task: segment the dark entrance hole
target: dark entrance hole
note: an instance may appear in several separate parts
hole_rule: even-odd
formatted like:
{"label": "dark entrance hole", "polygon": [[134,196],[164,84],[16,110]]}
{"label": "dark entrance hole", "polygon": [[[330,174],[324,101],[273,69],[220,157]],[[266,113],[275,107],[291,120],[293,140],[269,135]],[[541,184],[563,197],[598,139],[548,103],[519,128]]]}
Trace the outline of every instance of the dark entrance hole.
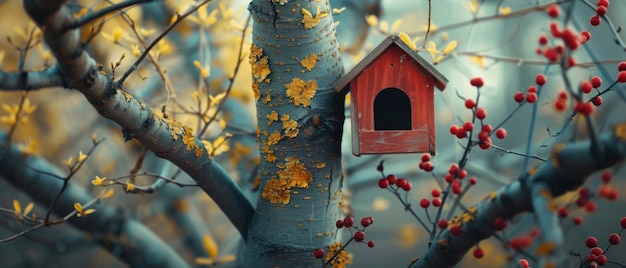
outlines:
{"label": "dark entrance hole", "polygon": [[398,88],[388,88],[378,93],[374,101],[374,120],[375,130],[411,130],[411,104],[408,95]]}

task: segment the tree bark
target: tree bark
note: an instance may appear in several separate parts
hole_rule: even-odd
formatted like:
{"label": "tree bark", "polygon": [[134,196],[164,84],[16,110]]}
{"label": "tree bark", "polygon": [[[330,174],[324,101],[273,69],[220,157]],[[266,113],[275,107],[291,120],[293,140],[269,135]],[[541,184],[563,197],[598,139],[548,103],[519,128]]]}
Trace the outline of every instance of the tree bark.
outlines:
{"label": "tree bark", "polygon": [[254,88],[258,97],[257,109],[259,146],[261,150],[260,179],[260,193],[258,203],[250,228],[245,257],[245,267],[302,267],[319,266],[321,262],[313,257],[313,249],[326,247],[337,240],[337,230],[334,223],[340,216],[341,185],[343,179],[340,148],[343,119],[343,95],[335,92],[333,86],[343,73],[343,67],[336,40],[335,28],[328,1],[279,1],[255,0],[248,6],[253,18],[253,43],[250,60],[253,70]]}

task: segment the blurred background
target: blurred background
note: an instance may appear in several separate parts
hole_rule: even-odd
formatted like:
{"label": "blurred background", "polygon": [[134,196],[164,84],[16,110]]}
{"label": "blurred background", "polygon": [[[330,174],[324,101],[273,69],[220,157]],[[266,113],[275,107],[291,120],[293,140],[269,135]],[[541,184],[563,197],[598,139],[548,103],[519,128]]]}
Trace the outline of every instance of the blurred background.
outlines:
{"label": "blurred background", "polygon": [[[532,105],[526,104],[503,123],[509,135],[503,140],[494,140],[494,144],[507,150],[547,158],[554,143],[586,139],[587,133],[584,122],[572,117],[571,105],[563,112],[555,111],[553,104],[559,91],[565,88],[559,66],[547,66],[545,58],[537,53],[539,36],[550,32],[549,23],[553,21],[544,11],[533,9],[552,1],[486,0],[480,1],[432,0],[431,29],[426,40],[429,1],[391,0],[332,0],[333,8],[347,8],[333,18],[338,21],[337,34],[347,71],[389,34],[406,33],[415,43],[423,58],[433,63],[438,59],[426,50],[432,42],[440,52],[453,40],[459,44],[434,65],[450,81],[445,91],[435,93],[437,153],[432,160],[436,167],[432,175],[418,169],[420,154],[366,155],[357,158],[351,154],[349,119],[345,123],[343,148],[351,211],[355,218],[372,216],[376,221],[367,231],[367,240],[376,241],[374,249],[362,244],[351,244],[346,250],[354,254],[353,267],[403,267],[426,251],[429,235],[391,194],[376,185],[380,175],[375,168],[381,160],[385,160],[385,172],[409,179],[414,186],[407,199],[416,207],[422,198],[430,198],[430,192],[447,171],[450,164],[458,161],[464,149],[447,129],[472,118],[471,111],[465,108],[461,97],[476,99],[476,89],[468,84],[471,78],[479,76],[484,79],[479,106],[488,109],[487,123],[499,126],[518,106],[512,95],[534,84],[534,76],[544,72],[549,82],[541,89],[535,118]],[[167,103],[169,114],[197,131],[201,125],[197,110],[200,102],[215,118],[201,139],[211,143],[232,134],[216,153],[216,159],[247,192],[252,200],[256,200],[256,192],[252,191],[258,157],[255,134],[255,104],[247,55],[250,44],[250,28],[246,26],[248,1],[215,1],[209,3],[205,9],[179,25],[153,52],[153,60],[145,60],[125,84],[127,90],[156,109]],[[128,175],[142,154],[146,154],[141,169],[171,178],[178,169],[143,149],[135,140],[125,142],[119,126],[99,116],[79,92],[56,88],[29,92],[28,98],[37,108],[29,117],[29,121],[16,127],[12,139],[67,173],[66,159],[91,149],[93,132],[105,139],[72,180],[97,195],[102,189],[91,184],[95,176],[114,178]],[[217,241],[221,257],[237,253],[240,237],[210,198],[196,188],[167,184],[155,194],[125,194],[117,184],[115,196],[102,202],[122,208],[126,216],[142,221],[191,263],[207,254],[202,245],[202,236],[209,234]],[[38,230],[16,240],[0,244],[0,267],[65,267],[69,266],[124,267],[115,257],[69,224]],[[598,27],[590,27],[589,20],[595,13],[595,2],[572,1],[561,6],[562,11],[573,4],[569,26],[578,31],[589,30],[592,39],[572,55],[580,65],[570,69],[568,74],[574,85],[593,76],[601,76],[604,88],[617,79],[617,62],[626,60],[625,48],[614,40],[626,38],[621,26],[626,24],[626,1],[612,1],[607,13],[614,29],[604,19]],[[487,194],[509,183],[540,161],[492,148],[488,150],[473,149],[467,165],[469,176],[478,178],[478,187],[472,187],[461,202],[467,206],[482,200]],[[566,239],[565,250],[586,255],[585,237],[596,236],[606,247],[608,234],[619,231],[619,219],[626,215],[624,194],[613,202],[596,198],[597,210],[593,213],[577,208],[562,223]],[[125,55],[113,75],[119,78],[133,63],[137,57],[132,48],[140,43],[123,15],[116,14],[109,17],[86,49],[112,74],[109,62],[117,63]],[[23,9],[21,1],[8,0],[0,2],[0,66],[4,71],[18,71],[20,52],[16,49],[34,28]],[[192,1],[167,0],[128,9],[124,11],[140,28],[138,35],[148,43],[163,31],[174,14],[187,11]],[[467,256],[459,267],[516,267],[519,256],[504,247],[502,242],[492,238],[479,243],[487,254],[480,260]],[[613,91],[603,95],[604,102],[593,114],[600,132],[626,119],[624,86],[618,84]],[[36,70],[55,64],[45,45],[37,45],[25,56],[23,70]],[[32,198],[0,179],[0,207],[11,209],[13,199],[27,205]],[[535,223],[530,215],[519,215],[503,236],[510,237],[528,233]],[[0,214],[0,239],[13,235],[24,228],[9,214]],[[69,1],[77,17],[84,9],[95,10],[109,5],[108,1]],[[621,193],[626,193],[624,172],[619,165],[612,169],[615,178],[610,184]],[[21,93],[0,91],[0,103],[10,105],[20,103]],[[611,249],[607,254],[610,260],[626,264],[623,245]],[[228,78],[235,68],[241,45],[244,58],[232,84]],[[595,191],[600,184],[599,173],[588,180],[588,187]],[[572,203],[578,196],[574,193],[559,199],[560,204]],[[139,177],[136,185],[150,185],[155,179]],[[45,215],[47,207],[36,203],[34,213]],[[572,216],[583,216],[584,224],[574,227]],[[83,41],[90,38],[90,27],[82,27]],[[574,267],[580,259],[571,255],[567,267]],[[193,182],[184,173],[176,176],[181,182]],[[221,106],[217,104],[229,87],[231,91]],[[420,217],[427,218],[424,209],[416,209]],[[11,126],[0,123],[0,128],[7,132]],[[234,267],[236,262],[227,262],[219,266]],[[430,207],[430,218],[437,211]],[[156,69],[166,72],[163,78]]]}

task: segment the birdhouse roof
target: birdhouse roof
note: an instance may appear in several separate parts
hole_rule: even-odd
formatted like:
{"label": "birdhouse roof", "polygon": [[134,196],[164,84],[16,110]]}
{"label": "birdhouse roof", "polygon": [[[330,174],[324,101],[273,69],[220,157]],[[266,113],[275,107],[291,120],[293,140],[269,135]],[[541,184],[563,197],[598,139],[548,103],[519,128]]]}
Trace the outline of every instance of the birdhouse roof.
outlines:
{"label": "birdhouse roof", "polygon": [[386,38],[355,66],[335,84],[334,89],[338,92],[342,92],[350,82],[361,74],[373,63],[381,56],[382,56],[387,49],[393,45],[397,46],[401,49],[408,55],[428,73],[432,76],[435,81],[435,86],[440,90],[444,90],[448,81],[440,72],[436,70],[433,66],[420,56],[399,38],[399,36],[391,35]]}

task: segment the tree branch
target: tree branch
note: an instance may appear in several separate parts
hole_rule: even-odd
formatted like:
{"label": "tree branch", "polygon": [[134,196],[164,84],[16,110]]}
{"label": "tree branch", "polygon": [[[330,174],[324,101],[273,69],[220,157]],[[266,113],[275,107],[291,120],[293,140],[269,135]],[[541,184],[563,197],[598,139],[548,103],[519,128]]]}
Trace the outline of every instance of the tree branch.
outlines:
{"label": "tree branch", "polygon": [[602,155],[593,155],[591,151],[591,142],[588,140],[576,143],[559,144],[554,147],[550,161],[544,162],[521,177],[517,181],[498,190],[469,210],[462,218],[467,220],[450,223],[461,225],[462,230],[460,235],[454,236],[447,229],[443,231],[434,244],[425,255],[412,265],[412,267],[451,267],[458,263],[469,250],[482,240],[494,235],[496,231],[493,220],[499,217],[508,220],[518,214],[525,212],[533,212],[536,219],[540,219],[538,225],[541,229],[541,244],[550,245],[553,250],[548,251],[543,257],[547,257],[551,261],[558,261],[560,256],[558,251],[562,244],[562,234],[554,207],[553,198],[560,196],[583,185],[589,175],[595,172],[612,166],[626,159],[626,121],[613,128],[613,131],[606,132],[599,136],[596,143]]}
{"label": "tree branch", "polygon": [[66,84],[61,75],[59,66],[58,65],[39,71],[25,71],[13,73],[0,70],[0,90],[30,90],[51,87],[66,87]]}
{"label": "tree branch", "polygon": [[73,19],[69,9],[63,5],[64,1],[25,0],[24,5],[28,13],[42,30],[45,40],[59,63],[62,74],[69,86],[80,91],[101,115],[118,123],[122,128],[127,138],[135,138],[161,158],[167,159],[185,171],[219,206],[245,239],[247,235],[248,226],[253,214],[252,204],[225,171],[214,161],[206,156],[209,155],[202,143],[192,136],[192,130],[179,122],[156,114],[145,104],[135,99],[131,94],[115,88],[115,82],[110,77],[99,72],[95,61],[82,47],[77,30],[65,31],[65,25]]}
{"label": "tree branch", "polygon": [[[172,248],[146,227],[135,220],[127,218],[121,210],[103,203],[96,203],[89,208],[96,208],[96,212],[86,217],[71,217],[67,219],[68,222],[83,231],[88,233],[104,248],[129,265],[135,267],[188,267],[186,263]],[[3,145],[0,149],[0,175],[12,184],[23,191],[40,204],[48,205],[55,199],[55,195],[63,186],[63,182],[56,177],[63,177],[62,172],[44,159],[37,157],[24,156],[15,146]],[[76,184],[69,182],[53,211],[58,215],[66,215],[75,212],[73,205],[75,203],[86,204],[95,198]],[[0,131],[0,140],[7,134]],[[119,239],[97,239],[102,238],[119,237]],[[41,173],[36,170],[46,170],[48,173]]]}

